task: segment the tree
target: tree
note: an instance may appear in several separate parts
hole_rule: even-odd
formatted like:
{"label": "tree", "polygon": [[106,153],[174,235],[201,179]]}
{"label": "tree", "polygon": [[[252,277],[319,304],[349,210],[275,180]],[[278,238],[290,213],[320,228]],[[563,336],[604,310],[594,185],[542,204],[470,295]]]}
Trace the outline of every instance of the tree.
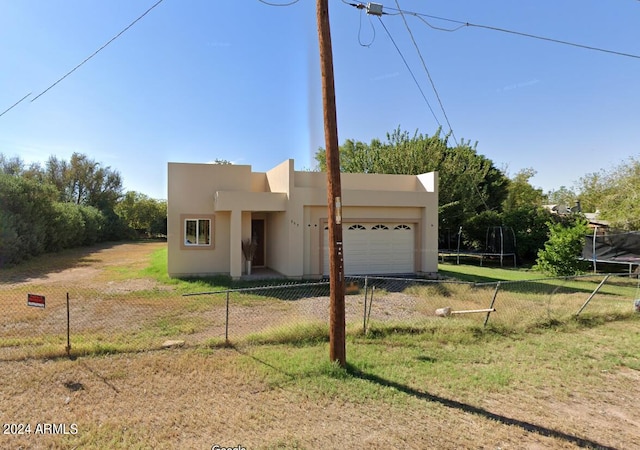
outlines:
{"label": "tree", "polygon": [[93,206],[88,206],[80,205],[79,210],[82,216],[84,227],[84,231],[82,239],[82,245],[90,245],[103,240],[105,229],[105,224],[106,220],[102,212]]}
{"label": "tree", "polygon": [[48,236],[46,250],[48,252],[56,252],[68,248],[78,247],[84,244],[84,223],[83,216],[80,210],[80,206],[72,203],[56,202],[52,204],[53,213],[52,219],[48,224]]}
{"label": "tree", "polygon": [[[124,239],[132,237],[132,230],[115,211],[122,194],[122,181],[119,173],[92,160],[85,155],[74,153],[68,162],[52,155],[43,167],[38,163],[32,163],[27,169],[19,157],[8,158],[0,153],[0,265],[15,264],[46,251],[50,252],[76,246],[89,245],[99,241]],[[166,202],[153,200],[141,194],[136,198],[134,192],[137,226],[151,234],[166,234]]]}
{"label": "tree", "polygon": [[[575,192],[575,191],[565,186],[562,186],[556,190],[553,190],[547,193],[547,201],[552,204],[560,204],[569,207],[573,206],[575,204],[579,197]],[[584,207],[581,200],[582,206],[584,210]]]}
{"label": "tree", "polygon": [[478,251],[482,251],[486,247],[487,233],[488,228],[491,227],[501,225],[503,221],[503,215],[496,211],[484,211],[479,214],[473,216],[464,222],[462,233],[464,245],[467,248]]}
{"label": "tree", "polygon": [[[469,217],[486,210],[499,210],[507,194],[508,179],[489,159],[477,153],[476,148],[463,140],[455,147],[448,147],[448,136],[442,137],[440,129],[432,136],[415,133],[412,138],[409,133],[398,128],[391,133],[387,133],[386,143],[374,138],[369,145],[361,141],[347,140],[340,148],[341,172],[370,173],[407,174],[414,175],[434,171],[439,172],[439,216],[441,228],[457,228]],[[315,156],[320,171],[325,169],[325,152],[321,147]]]}
{"label": "tree", "polygon": [[609,182],[607,173],[603,171],[596,173],[590,173],[580,178],[577,184],[577,188],[583,212],[595,212],[599,210],[600,206],[604,204],[605,198],[609,193],[608,192],[611,188],[608,184]]}
{"label": "tree", "polygon": [[9,158],[0,153],[0,172],[9,175],[21,175],[24,169],[24,162],[17,156]]}
{"label": "tree", "polygon": [[586,220],[582,219],[578,219],[571,225],[560,223],[549,223],[549,238],[543,249],[539,251],[537,261],[534,269],[539,270],[553,276],[573,276],[585,271],[587,262],[579,260],[583,249],[585,236],[588,232],[588,225]]}
{"label": "tree", "polygon": [[625,230],[640,230],[640,159],[630,157],[628,160],[609,171],[602,171],[598,173],[588,174],[580,180],[581,191],[580,197],[583,210],[594,212],[599,210],[603,219],[608,220],[613,227]]}
{"label": "tree", "polygon": [[533,262],[536,258],[539,251],[543,248],[548,238],[549,228],[549,223],[553,222],[555,216],[548,210],[539,206],[535,207],[523,206],[502,212],[502,223],[510,228],[514,231],[516,242],[516,252],[518,259],[522,262]]}
{"label": "tree", "polygon": [[69,162],[61,160],[54,156],[50,157],[43,170],[43,176],[45,181],[55,186],[59,193],[59,200],[65,202],[93,206],[102,211],[112,210],[122,195],[122,181],[120,173],[108,167],[104,167],[87,156],[76,152],[72,154]]}
{"label": "tree", "polygon": [[509,211],[524,208],[536,208],[541,207],[544,199],[544,195],[542,189],[535,188],[531,185],[529,180],[536,175],[536,171],[531,168],[526,168],[521,170],[511,179],[507,189],[507,195],[503,205],[503,211]]}
{"label": "tree", "polygon": [[140,233],[146,234],[148,236],[162,234],[166,234],[166,222],[167,212],[166,201],[155,200],[143,194],[133,191],[128,191],[122,199],[117,205],[115,211],[125,222],[128,226]]}
{"label": "tree", "polygon": [[42,176],[45,181],[55,186],[59,194],[59,201],[68,202],[72,202],[71,194],[68,188],[68,178],[69,166],[67,162],[63,160],[59,160],[56,156],[51,156],[47,161],[44,168],[42,171]]}
{"label": "tree", "polygon": [[42,253],[46,250],[49,236],[48,230],[54,216],[53,205],[55,201],[56,194],[53,187],[21,176],[0,173],[0,234],[2,238],[0,260],[7,264],[13,264]]}

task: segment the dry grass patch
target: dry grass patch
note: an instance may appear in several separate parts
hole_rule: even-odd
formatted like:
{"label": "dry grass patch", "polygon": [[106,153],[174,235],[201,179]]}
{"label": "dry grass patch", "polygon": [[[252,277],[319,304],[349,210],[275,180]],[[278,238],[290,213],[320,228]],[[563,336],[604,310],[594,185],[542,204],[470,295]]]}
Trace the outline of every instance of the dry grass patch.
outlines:
{"label": "dry grass patch", "polygon": [[[1,436],[0,446],[16,448],[209,448],[213,445],[243,445],[248,448],[332,448],[339,444],[353,447],[456,448],[573,448],[580,446],[631,448],[639,431],[640,415],[633,400],[638,394],[638,369],[621,366],[633,360],[613,344],[608,351],[601,351],[623,331],[634,333],[624,345],[638,345],[638,321],[614,323],[569,334],[548,332],[529,341],[497,337],[475,338],[475,344],[440,344],[423,334],[392,334],[372,338],[359,337],[348,345],[349,371],[328,364],[326,343],[295,346],[280,344],[213,350],[184,349],[68,359],[15,361],[5,364],[6,374],[12,381],[1,386],[0,407],[5,422],[49,422],[77,424],[79,434],[63,436]],[[591,354],[586,344],[581,353],[572,350],[576,344],[589,341],[599,350]],[[591,377],[575,376],[589,367],[587,355],[594,361]]]}
{"label": "dry grass patch", "polygon": [[[363,294],[346,297],[349,367],[345,370],[328,363],[327,333],[328,297],[320,290],[311,295],[289,295],[290,291],[254,293],[231,299],[230,326],[231,347],[224,347],[225,296],[181,297],[182,286],[164,285],[141,270],[162,243],[108,245],[75,254],[76,262],[64,254],[50,273],[35,265],[25,272],[11,269],[12,283],[0,283],[0,306],[12,312],[11,320],[0,316],[0,361],[4,382],[0,386],[0,413],[4,423],[57,423],[78,425],[78,434],[0,436],[0,448],[209,448],[213,445],[270,448],[400,447],[411,449],[438,448],[634,448],[639,431],[640,415],[635,400],[640,397],[639,378],[640,319],[628,311],[627,284],[615,285],[595,297],[585,314],[576,319],[556,318],[556,312],[573,311],[586,299],[593,287],[537,284],[513,286],[500,290],[488,328],[482,326],[485,315],[464,315],[443,319],[434,316],[435,309],[448,305],[458,310],[488,307],[495,287],[450,284],[375,290],[368,333],[363,333]],[[64,295],[72,285],[72,359],[54,357],[63,354],[66,311]],[[26,292],[31,289],[48,291],[45,311],[26,307]],[[156,350],[165,339],[184,339],[187,344],[181,349]]]}

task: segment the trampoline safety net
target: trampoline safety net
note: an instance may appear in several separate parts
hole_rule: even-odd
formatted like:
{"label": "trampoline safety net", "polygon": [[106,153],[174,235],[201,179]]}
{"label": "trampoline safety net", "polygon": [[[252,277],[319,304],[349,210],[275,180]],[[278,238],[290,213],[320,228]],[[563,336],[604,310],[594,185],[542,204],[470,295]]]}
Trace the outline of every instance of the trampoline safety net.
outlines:
{"label": "trampoline safety net", "polygon": [[585,243],[582,254],[582,259],[597,262],[604,262],[633,265],[640,265],[640,231],[633,231],[631,232],[624,232],[600,234],[596,234],[585,236]]}

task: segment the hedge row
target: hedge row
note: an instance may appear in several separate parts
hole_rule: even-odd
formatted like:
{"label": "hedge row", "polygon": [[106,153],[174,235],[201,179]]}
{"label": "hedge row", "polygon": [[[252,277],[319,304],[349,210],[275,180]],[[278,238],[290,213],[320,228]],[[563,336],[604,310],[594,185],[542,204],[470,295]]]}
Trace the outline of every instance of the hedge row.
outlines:
{"label": "hedge row", "polygon": [[93,244],[101,241],[122,239],[129,236],[128,228],[115,213],[108,211],[100,211],[96,207],[56,201],[58,194],[54,187],[31,179],[0,173],[0,266],[13,265],[42,253],[59,251],[68,248]]}

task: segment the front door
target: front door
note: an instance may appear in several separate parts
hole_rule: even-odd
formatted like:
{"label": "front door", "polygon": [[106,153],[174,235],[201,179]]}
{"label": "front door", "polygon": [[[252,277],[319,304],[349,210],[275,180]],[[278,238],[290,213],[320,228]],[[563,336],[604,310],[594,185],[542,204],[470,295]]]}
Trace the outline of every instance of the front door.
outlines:
{"label": "front door", "polygon": [[256,242],[257,246],[255,254],[253,259],[252,266],[255,267],[265,267],[265,241],[264,237],[265,227],[265,223],[264,219],[253,219],[251,223],[251,227],[252,239]]}

